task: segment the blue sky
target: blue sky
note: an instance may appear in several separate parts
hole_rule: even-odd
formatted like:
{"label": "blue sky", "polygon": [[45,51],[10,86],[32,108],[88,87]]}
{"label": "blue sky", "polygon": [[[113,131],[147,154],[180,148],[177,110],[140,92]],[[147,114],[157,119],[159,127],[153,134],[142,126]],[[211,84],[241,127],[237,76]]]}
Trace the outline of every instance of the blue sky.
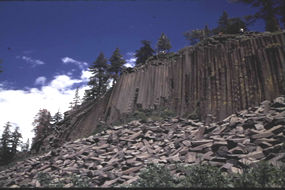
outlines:
{"label": "blue sky", "polygon": [[[172,45],[172,51],[176,51],[190,44],[185,40],[183,33],[189,30],[203,28],[207,24],[211,29],[217,26],[217,20],[225,9],[231,17],[239,17],[253,13],[256,10],[244,4],[230,3],[226,0],[151,0],[121,1],[113,1],[46,1],[42,2],[36,1],[16,1],[10,2],[6,1],[0,2],[0,58],[3,62],[2,67],[4,72],[0,74],[0,114],[6,114],[4,119],[0,119],[0,125],[10,120],[21,127],[23,131],[28,131],[32,127],[27,125],[32,119],[39,108],[49,108],[52,113],[59,109],[63,112],[68,108],[68,104],[72,99],[75,87],[80,87],[81,95],[86,87],[88,75],[87,68],[96,58],[101,51],[109,58],[116,47],[119,47],[123,56],[130,64],[134,62],[133,54],[141,45],[140,40],[151,40],[153,49],[162,31],[168,36]],[[264,23],[260,21],[248,28],[254,31],[264,31]],[[23,109],[30,109],[29,115],[20,118]],[[26,105],[20,104],[23,101],[31,101]],[[15,115],[15,109],[21,110]],[[27,136],[31,136],[30,132],[26,132]]]}

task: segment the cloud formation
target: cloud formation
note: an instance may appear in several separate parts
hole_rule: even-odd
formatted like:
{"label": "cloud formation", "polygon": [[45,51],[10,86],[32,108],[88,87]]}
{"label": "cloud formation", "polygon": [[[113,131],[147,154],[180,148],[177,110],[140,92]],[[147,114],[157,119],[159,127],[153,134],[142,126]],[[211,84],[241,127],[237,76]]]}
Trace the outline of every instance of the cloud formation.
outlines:
{"label": "cloud formation", "polygon": [[72,63],[79,67],[81,70],[84,69],[87,65],[88,67],[88,63],[87,62],[83,62],[75,60],[69,57],[65,57],[60,60],[65,64]]}
{"label": "cloud formation", "polygon": [[24,56],[17,56],[16,58],[22,59],[22,60],[26,61],[26,62],[31,64],[33,68],[34,67],[40,65],[42,65],[46,63],[40,60],[31,58],[32,57]]}
{"label": "cloud formation", "polygon": [[91,75],[87,70],[82,70],[80,78],[72,78],[67,75],[57,75],[48,83],[46,83],[46,77],[42,76],[38,77],[34,82],[43,85],[40,89],[36,88],[30,88],[26,90],[20,90],[8,89],[6,83],[0,83],[0,134],[2,134],[3,126],[9,121],[19,126],[20,128],[20,132],[22,133],[24,143],[29,137],[31,141],[34,135],[32,131],[33,127],[32,124],[34,117],[38,112],[39,110],[44,108],[50,111],[53,116],[58,110],[62,113],[69,109],[69,104],[72,100],[75,94],[75,90],[74,85],[78,85],[79,89],[79,96],[82,98],[86,89],[88,89],[87,84],[86,86],[87,78]]}
{"label": "cloud formation", "polygon": [[36,85],[44,85],[47,79],[45,78],[47,77],[41,76],[37,78],[34,83]]}
{"label": "cloud formation", "polygon": [[127,60],[126,58],[126,63],[123,65],[126,67],[134,67],[136,62],[137,57],[136,59],[135,54],[134,52],[129,52],[126,54]]}

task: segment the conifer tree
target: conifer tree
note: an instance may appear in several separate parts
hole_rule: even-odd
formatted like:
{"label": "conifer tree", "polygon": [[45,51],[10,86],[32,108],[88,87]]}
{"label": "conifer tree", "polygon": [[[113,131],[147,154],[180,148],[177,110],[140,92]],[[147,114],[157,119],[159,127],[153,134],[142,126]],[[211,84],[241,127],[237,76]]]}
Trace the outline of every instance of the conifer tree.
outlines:
{"label": "conifer tree", "polygon": [[80,101],[80,97],[78,93],[79,93],[79,88],[77,87],[75,91],[75,95],[72,102],[70,103],[70,107],[71,109],[76,108],[77,108],[77,107],[81,102]]}
{"label": "conifer tree", "polygon": [[50,112],[46,109],[40,109],[36,116],[35,117],[33,124],[34,128],[33,130],[35,134],[35,137],[33,138],[32,145],[31,149],[36,150],[34,151],[38,152],[42,140],[49,134],[51,127],[51,117]]}
{"label": "conifer tree", "polygon": [[165,34],[163,33],[162,33],[157,43],[157,51],[159,52],[163,51],[164,53],[164,51],[168,52],[171,48],[172,47],[169,40]]}
{"label": "conifer tree", "polygon": [[137,49],[135,54],[136,60],[136,65],[139,64],[145,64],[146,60],[151,56],[153,55],[155,51],[152,48],[150,44],[150,41],[144,40],[143,40],[140,42],[144,45],[138,50]]}
{"label": "conifer tree", "polygon": [[19,128],[18,125],[15,129],[15,130],[12,134],[11,138],[12,144],[11,151],[13,155],[15,155],[17,151],[17,149],[21,142],[20,139],[22,138],[22,134],[19,132]]}
{"label": "conifer tree", "polygon": [[247,25],[241,18],[235,17],[237,18],[230,18],[229,20],[229,24],[227,29],[227,33],[230,34],[235,34],[240,33],[240,29],[243,28],[245,30],[247,30]]}
{"label": "conifer tree", "polygon": [[283,0],[277,0],[277,13],[280,17],[280,20],[283,25],[283,29],[285,29],[285,1]]}
{"label": "conifer tree", "polygon": [[218,22],[218,28],[219,32],[227,33],[227,29],[229,24],[229,20],[228,15],[226,11],[223,11],[223,13],[219,19]]}
{"label": "conifer tree", "polygon": [[111,64],[110,69],[109,67],[109,71],[111,74],[113,79],[113,83],[112,86],[117,82],[119,75],[119,73],[121,73],[123,66],[124,65],[126,61],[124,60],[122,54],[121,56],[119,48],[116,48],[111,57],[109,60]]}
{"label": "conifer tree", "polygon": [[280,30],[280,26],[277,18],[278,10],[279,7],[279,11],[280,9],[280,4],[279,5],[277,4],[281,2],[277,0],[236,0],[236,2],[240,2],[248,4],[252,5],[251,6],[260,8],[254,15],[250,15],[250,17],[248,17],[251,22],[255,22],[258,19],[263,19],[265,22],[265,30],[268,31],[272,32]]}
{"label": "conifer tree", "polygon": [[204,39],[205,35],[204,34],[204,30],[201,30],[197,29],[195,30],[194,30],[184,33],[185,38],[190,41],[190,44],[193,45],[200,41]]}
{"label": "conifer tree", "polygon": [[10,123],[11,122],[7,122],[4,127],[4,130],[2,134],[1,141],[1,161],[2,163],[6,163],[10,161],[12,154],[11,156],[12,144],[12,138],[11,140],[12,134],[10,128],[12,127]]}
{"label": "conifer tree", "polygon": [[58,109],[58,113],[57,111],[53,117],[52,116],[51,122],[52,124],[56,124],[60,122],[63,118],[63,117],[60,111]]}
{"label": "conifer tree", "polygon": [[204,29],[203,33],[204,31],[203,35],[205,39],[206,38],[210,36],[210,32],[211,32],[208,27],[208,25],[205,25]]}
{"label": "conifer tree", "polygon": [[89,67],[89,71],[93,74],[92,75],[88,84],[91,88],[91,89],[85,91],[84,101],[85,100],[94,100],[103,95],[107,90],[109,75],[107,71],[108,67],[107,62],[107,60],[102,52],[101,52],[94,63]]}
{"label": "conifer tree", "polygon": [[233,18],[229,18],[228,13],[224,11],[222,15],[221,16],[218,21],[218,25],[212,32],[215,34],[223,33],[226,34],[235,34],[239,33],[241,28],[243,28],[245,31],[247,27],[247,23],[245,23],[242,19],[237,17]]}

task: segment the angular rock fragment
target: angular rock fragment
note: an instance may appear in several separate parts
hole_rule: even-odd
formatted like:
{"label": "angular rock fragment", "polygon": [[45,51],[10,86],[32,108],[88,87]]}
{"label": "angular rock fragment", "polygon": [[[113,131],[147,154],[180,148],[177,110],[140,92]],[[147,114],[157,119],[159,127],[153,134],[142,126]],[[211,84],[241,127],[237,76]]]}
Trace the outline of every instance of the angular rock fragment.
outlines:
{"label": "angular rock fragment", "polygon": [[251,136],[252,139],[267,138],[272,137],[274,134],[270,131],[263,131],[261,132],[260,132],[257,134]]}

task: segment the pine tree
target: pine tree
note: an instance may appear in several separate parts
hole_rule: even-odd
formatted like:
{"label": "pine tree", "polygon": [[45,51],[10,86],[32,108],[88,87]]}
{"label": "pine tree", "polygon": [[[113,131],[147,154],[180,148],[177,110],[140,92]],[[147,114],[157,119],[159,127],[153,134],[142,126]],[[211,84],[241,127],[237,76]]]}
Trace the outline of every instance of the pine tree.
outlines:
{"label": "pine tree", "polygon": [[218,22],[218,26],[214,29],[213,28],[213,33],[216,34],[222,33],[227,34],[237,34],[239,33],[241,28],[242,28],[245,30],[247,27],[247,23],[245,23],[242,19],[237,17],[233,18],[229,18],[228,13],[224,11],[220,18],[219,18]]}
{"label": "pine tree", "polygon": [[277,8],[277,14],[281,17],[280,20],[282,24],[283,22],[283,29],[285,29],[285,1],[283,0],[277,0],[277,5],[276,10]]}
{"label": "pine tree", "polygon": [[102,52],[101,52],[94,63],[89,67],[89,71],[93,74],[92,75],[88,84],[91,88],[85,92],[84,100],[94,100],[103,95],[107,90],[109,75],[107,71],[108,69],[107,60]]}
{"label": "pine tree", "polygon": [[5,126],[4,125],[4,130],[2,134],[1,141],[1,149],[0,158],[1,164],[6,164],[12,161],[12,159],[16,156],[17,150],[17,148],[21,145],[21,141],[22,135],[19,131],[19,127],[17,125],[15,128],[14,132],[12,133],[10,129],[13,126],[9,123],[11,122],[7,122]]}
{"label": "pine tree", "polygon": [[40,109],[36,116],[35,117],[33,124],[34,128],[33,130],[35,134],[35,137],[33,138],[32,145],[31,149],[35,150],[37,153],[39,150],[41,142],[49,133],[51,129],[51,116],[49,111],[45,109]]}
{"label": "pine tree", "polygon": [[185,38],[190,41],[190,44],[193,45],[200,41],[204,39],[205,36],[204,31],[205,30],[201,30],[197,29],[195,30],[194,30],[184,33]]}
{"label": "pine tree", "polygon": [[6,163],[9,162],[12,156],[11,152],[12,148],[12,138],[11,140],[12,134],[10,128],[12,127],[10,123],[11,122],[7,122],[4,127],[4,130],[2,134],[1,141],[1,161],[2,163]]}
{"label": "pine tree", "polygon": [[110,69],[109,67],[109,71],[113,77],[111,78],[113,78],[113,82],[112,86],[114,86],[115,82],[117,82],[119,75],[119,73],[121,73],[123,66],[124,65],[126,61],[124,60],[122,54],[121,56],[119,48],[116,48],[111,57],[109,60],[111,64]]}
{"label": "pine tree", "polygon": [[138,50],[136,50],[135,57],[137,58],[136,61],[136,65],[139,64],[145,64],[146,60],[156,52],[151,48],[150,41],[144,40],[143,40],[140,42],[144,45]]}
{"label": "pine tree", "polygon": [[220,18],[219,17],[218,24],[219,32],[227,33],[227,29],[229,24],[229,20],[228,15],[226,11],[223,11],[223,13]]}
{"label": "pine tree", "polygon": [[230,18],[229,20],[229,24],[227,29],[227,33],[230,34],[235,34],[240,33],[240,29],[243,28],[245,31],[247,28],[247,24],[241,19],[237,17],[235,18]]}
{"label": "pine tree", "polygon": [[75,91],[75,95],[72,102],[70,104],[70,108],[72,109],[77,108],[77,106],[81,103],[79,93],[78,95],[79,90],[78,86]]}
{"label": "pine tree", "polygon": [[51,122],[52,124],[56,124],[60,122],[63,118],[63,117],[60,111],[58,109],[58,113],[57,111],[54,116],[51,118]]}
{"label": "pine tree", "polygon": [[157,50],[158,52],[162,52],[166,51],[167,52],[171,49],[171,45],[169,40],[165,34],[163,33],[162,33],[157,43]]}
{"label": "pine tree", "polygon": [[244,3],[249,4],[254,7],[259,7],[260,9],[254,15],[250,15],[249,20],[252,23],[256,21],[258,19],[263,19],[265,22],[265,30],[268,31],[272,32],[280,30],[280,26],[277,18],[278,10],[279,7],[279,11],[280,10],[280,6],[278,7],[278,3],[280,3],[280,1],[276,0],[237,0],[234,2],[240,2]]}
{"label": "pine tree", "polygon": [[211,32],[208,27],[208,25],[205,25],[204,30],[204,35],[203,33],[204,38],[206,38],[210,36],[210,32]]}
{"label": "pine tree", "polygon": [[19,146],[21,141],[19,140],[22,138],[22,134],[19,132],[19,128],[18,125],[15,129],[15,130],[12,134],[11,138],[12,142],[12,149],[11,151],[14,157],[15,153],[16,154],[18,146]]}

